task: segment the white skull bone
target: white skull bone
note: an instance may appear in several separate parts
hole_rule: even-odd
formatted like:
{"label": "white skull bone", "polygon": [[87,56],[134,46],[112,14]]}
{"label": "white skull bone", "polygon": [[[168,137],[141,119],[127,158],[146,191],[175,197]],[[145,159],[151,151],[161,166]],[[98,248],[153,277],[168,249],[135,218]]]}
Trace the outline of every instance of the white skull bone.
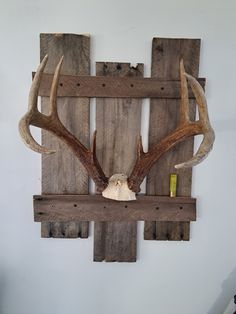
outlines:
{"label": "white skull bone", "polygon": [[107,187],[102,193],[103,197],[119,201],[127,201],[136,200],[136,198],[135,193],[131,190],[129,189],[127,181],[127,176],[124,174],[114,174],[109,178],[109,182]]}

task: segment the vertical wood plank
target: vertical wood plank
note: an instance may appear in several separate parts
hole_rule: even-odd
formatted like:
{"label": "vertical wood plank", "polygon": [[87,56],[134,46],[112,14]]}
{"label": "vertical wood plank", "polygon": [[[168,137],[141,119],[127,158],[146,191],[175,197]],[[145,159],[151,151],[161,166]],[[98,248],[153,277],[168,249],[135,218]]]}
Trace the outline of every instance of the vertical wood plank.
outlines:
{"label": "vertical wood plank", "polygon": [[[141,122],[141,105],[142,101],[139,99],[99,98],[96,102],[96,118],[97,140],[97,155],[99,160],[106,175],[110,177],[112,174],[121,173],[129,174],[136,158],[136,151],[137,139],[140,132]],[[95,223],[94,232],[94,261],[119,262],[136,262],[136,244],[137,222],[122,222],[104,223]],[[106,63],[98,62],[96,65],[96,74],[108,76],[129,76],[127,77],[143,76],[143,64],[138,64],[135,68],[131,67],[129,63]]]}
{"label": "vertical wood plank", "polygon": [[[71,152],[70,152],[65,144],[61,142],[46,131],[42,131],[42,144],[57,151],[54,155],[42,155],[42,194],[88,194],[88,176],[84,168]],[[49,59],[44,73],[54,73],[56,65],[63,54],[64,58],[61,74],[82,75],[90,75],[90,40],[89,36],[69,34],[40,34],[40,60],[48,53]],[[89,146],[89,98],[64,97],[57,100],[59,117],[68,130],[78,137],[83,144]],[[87,238],[88,234],[89,222],[69,222],[67,223],[42,223],[41,234],[42,237],[66,238]],[[42,97],[41,102],[42,112],[47,114],[49,97]]]}
{"label": "vertical wood plank", "polygon": [[[154,38],[152,45],[152,57],[151,76],[156,78],[165,79],[179,79],[179,63],[181,58],[183,58],[186,72],[196,77],[198,77],[200,48],[200,39],[176,39]],[[153,167],[147,178],[147,195],[169,195],[169,179],[170,173],[178,173],[177,196],[191,196],[192,169],[187,169],[175,170],[174,165],[186,160],[192,156],[193,152],[193,138],[192,138],[174,147],[161,158]],[[179,100],[169,99],[150,99],[150,106],[149,144],[150,145],[159,141],[173,130],[177,125],[179,117]],[[190,228],[189,223],[183,222],[179,223],[173,222],[145,222],[144,237],[147,240],[189,240],[189,232]],[[190,110],[190,115],[192,120],[194,120],[196,110],[195,101],[191,99]]]}

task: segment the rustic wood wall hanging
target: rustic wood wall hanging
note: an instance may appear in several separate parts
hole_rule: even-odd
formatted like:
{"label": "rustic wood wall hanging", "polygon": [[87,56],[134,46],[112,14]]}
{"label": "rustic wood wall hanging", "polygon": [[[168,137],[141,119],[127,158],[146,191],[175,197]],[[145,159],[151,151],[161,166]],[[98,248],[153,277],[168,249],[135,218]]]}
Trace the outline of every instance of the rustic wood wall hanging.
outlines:
{"label": "rustic wood wall hanging", "polygon": [[[143,63],[133,67],[128,63],[112,62],[96,62],[96,76],[90,76],[90,37],[84,35],[62,34],[40,34],[41,63],[34,77],[29,96],[29,110],[21,120],[19,126],[21,137],[30,148],[42,154],[42,195],[34,195],[34,220],[41,223],[41,237],[46,238],[89,238],[89,221],[95,221],[94,230],[94,261],[119,262],[136,262],[137,221],[145,220],[144,240],[189,240],[190,221],[196,221],[196,199],[191,198],[191,167],[201,162],[207,155],[213,146],[214,134],[209,121],[206,102],[204,94],[205,79],[195,79],[198,75],[200,47],[200,39],[176,39],[154,38],[152,44],[152,65],[151,78],[143,78]],[[150,97],[149,151],[144,154],[140,135],[142,98]],[[96,131],[90,146],[90,97],[96,97]],[[29,124],[42,128],[42,146],[36,143],[30,134]],[[169,197],[169,180],[172,173],[179,175],[176,196]],[[193,156],[193,135],[204,134],[203,141],[195,156]],[[136,195],[140,189],[140,184],[147,175],[147,195]],[[89,176],[94,180],[97,190],[97,195],[89,195]],[[37,97],[41,95],[41,114],[37,108]],[[199,120],[195,121],[196,105],[199,111]]]}

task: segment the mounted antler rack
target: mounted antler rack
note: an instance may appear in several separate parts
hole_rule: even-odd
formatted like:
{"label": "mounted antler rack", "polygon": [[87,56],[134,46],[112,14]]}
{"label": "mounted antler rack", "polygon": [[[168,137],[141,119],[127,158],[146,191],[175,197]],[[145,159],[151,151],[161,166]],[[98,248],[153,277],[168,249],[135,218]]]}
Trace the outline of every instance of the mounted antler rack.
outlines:
{"label": "mounted antler rack", "polygon": [[[97,63],[97,77],[88,76],[89,68],[89,37],[66,34],[41,34],[41,63],[36,73],[33,73],[33,81],[29,96],[29,110],[21,120],[19,126],[21,136],[27,146],[36,151],[43,154],[42,195],[34,196],[34,220],[42,223],[42,237],[88,237],[88,221],[95,221],[94,261],[136,261],[136,239],[137,221],[145,220],[144,239],[179,240],[189,240],[189,222],[196,220],[196,200],[191,197],[191,167],[201,162],[212,148],[214,140],[214,132],[210,124],[204,92],[205,79],[195,79],[192,75],[197,76],[199,62],[200,40],[168,39],[153,39],[152,56],[152,78],[142,78],[143,64],[133,68],[128,64],[118,63]],[[151,108],[149,128],[149,151],[144,153],[140,136],[141,118],[141,98],[151,98]],[[89,100],[92,96],[97,98],[96,115],[96,130],[89,150]],[[168,197],[167,185],[174,166],[179,176],[178,197]],[[35,142],[29,130],[30,124],[43,129],[42,146]],[[88,194],[88,175],[93,179],[98,192],[102,192],[102,196]],[[193,136],[203,134],[203,142],[193,157]],[[140,190],[140,185],[147,175],[147,195],[136,195]],[[42,97],[42,112],[38,111],[37,102],[38,95]],[[195,121],[195,109],[197,103],[199,114],[199,120]],[[60,54],[61,50],[64,54],[64,64]]]}

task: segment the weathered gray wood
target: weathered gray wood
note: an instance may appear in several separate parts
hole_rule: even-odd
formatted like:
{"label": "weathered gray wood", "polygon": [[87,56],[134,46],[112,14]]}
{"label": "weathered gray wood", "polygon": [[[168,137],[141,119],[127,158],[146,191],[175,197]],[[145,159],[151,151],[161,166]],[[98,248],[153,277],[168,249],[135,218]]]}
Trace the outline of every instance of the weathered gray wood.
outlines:
{"label": "weathered gray wood", "polygon": [[[61,75],[60,78],[58,92],[58,97],[111,97],[116,97],[160,98],[180,98],[180,80],[162,80],[154,78],[137,78],[117,77],[95,76],[83,76]],[[52,81],[53,75],[49,74],[44,74],[40,85],[39,96],[50,96],[50,88]],[[199,79],[201,86],[205,87],[205,79],[203,78]],[[191,88],[189,88],[189,98],[194,98]],[[33,74],[34,77],[35,72]]]}
{"label": "weathered gray wood", "polygon": [[[137,140],[140,132],[141,118],[141,99],[128,98],[99,98],[97,101],[96,118],[97,138],[97,155],[100,163],[107,176],[117,173],[125,173],[129,174],[135,161]],[[136,262],[136,241],[137,226],[136,222],[128,222],[124,223],[116,222],[108,223],[95,223],[94,242],[94,261],[101,261]],[[104,63],[100,62],[96,64],[96,74],[100,76],[135,77],[141,77],[143,74],[143,65],[139,64],[136,68],[131,67],[129,63]]]}
{"label": "weathered gray wood", "polygon": [[[45,221],[55,222],[62,221],[68,221],[68,217],[72,221],[105,221],[124,222],[144,220],[151,221],[189,221],[196,220],[196,200],[191,198],[186,198],[178,197],[174,198],[166,197],[147,196],[139,195],[136,201],[123,202],[119,202],[103,198],[102,196],[98,195],[42,195],[38,196],[34,196],[34,216],[36,222]],[[127,228],[130,226],[127,223]],[[119,236],[117,240],[119,241]]]}
{"label": "weathered gray wood", "polygon": [[[151,76],[157,78],[174,80],[179,78],[179,61],[183,57],[186,72],[196,77],[198,76],[200,45],[200,39],[176,39],[154,38],[152,48],[152,71]],[[147,195],[169,195],[169,177],[170,173],[178,173],[177,196],[191,196],[191,183],[192,173],[191,169],[179,170],[174,169],[174,165],[186,160],[192,156],[193,152],[193,139],[190,139],[176,146],[164,155],[153,167],[147,178]],[[179,100],[169,99],[151,99],[150,108],[149,145],[155,143],[172,131],[176,127],[179,116]],[[165,223],[145,222],[144,238],[148,240],[180,240],[189,240],[189,223],[183,223],[167,222]],[[191,106],[190,111],[191,119],[195,119],[195,101],[191,99]]]}
{"label": "weathered gray wood", "polygon": [[[42,160],[42,193],[45,194],[88,194],[88,177],[86,172],[81,164],[65,145],[46,131],[42,131],[42,144],[49,148],[57,149],[57,153],[50,155],[43,155]],[[41,60],[47,53],[49,56],[49,60],[45,70],[46,73],[53,74],[57,63],[62,55],[64,55],[64,60],[61,73],[65,75],[89,75],[90,71],[90,40],[89,36],[68,34],[40,34],[40,56]],[[61,120],[68,129],[85,145],[89,145],[89,99],[69,98],[65,97],[63,98],[58,98],[58,111]],[[42,223],[41,236],[46,237],[73,238],[77,237],[88,238],[88,222],[75,223],[73,222],[61,223]],[[47,113],[48,107],[48,97],[42,97],[41,103],[43,113]]]}

